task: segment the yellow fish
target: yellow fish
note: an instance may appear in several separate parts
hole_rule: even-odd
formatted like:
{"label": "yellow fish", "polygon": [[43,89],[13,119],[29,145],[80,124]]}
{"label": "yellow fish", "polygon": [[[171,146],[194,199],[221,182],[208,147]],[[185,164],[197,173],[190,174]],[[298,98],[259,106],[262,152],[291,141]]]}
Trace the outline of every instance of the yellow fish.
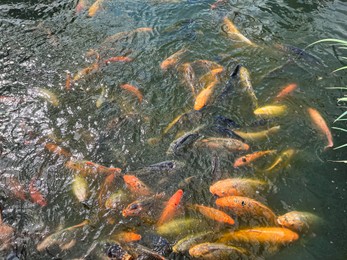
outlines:
{"label": "yellow fish", "polygon": [[258,116],[261,116],[265,118],[269,118],[281,116],[285,115],[287,112],[287,106],[285,105],[269,105],[267,106],[261,107],[254,110],[254,114]]}
{"label": "yellow fish", "polygon": [[88,15],[89,17],[93,17],[101,8],[102,6],[102,2],[103,4],[104,0],[96,0],[93,4],[89,9],[88,11]]}
{"label": "yellow fish", "polygon": [[292,157],[296,152],[294,149],[288,149],[284,151],[283,151],[275,161],[272,165],[265,169],[265,171],[271,171],[275,169],[275,168],[278,169],[286,167],[289,163],[289,162]]}
{"label": "yellow fish", "polygon": [[247,141],[256,141],[263,140],[269,137],[269,135],[274,134],[279,132],[280,128],[280,126],[276,126],[269,128],[269,129],[257,132],[244,132],[237,130],[233,130],[233,132],[241,137]]}
{"label": "yellow fish", "polygon": [[195,100],[194,106],[194,110],[200,110],[204,107],[206,106],[206,105],[213,93],[214,87],[218,82],[218,80],[217,79],[212,82],[198,94]]}
{"label": "yellow fish", "polygon": [[224,17],[223,21],[225,26],[225,30],[229,37],[235,40],[243,42],[254,47],[257,47],[257,45],[251,41],[246,37],[242,34],[240,32],[233,23],[233,22],[226,17]]}

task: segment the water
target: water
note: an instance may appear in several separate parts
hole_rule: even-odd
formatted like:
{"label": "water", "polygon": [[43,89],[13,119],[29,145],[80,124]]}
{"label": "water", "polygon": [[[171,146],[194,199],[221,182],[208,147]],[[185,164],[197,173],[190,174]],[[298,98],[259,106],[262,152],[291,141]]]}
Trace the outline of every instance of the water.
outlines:
{"label": "water", "polygon": [[[88,18],[85,11],[79,14],[75,12],[77,1],[0,1],[0,95],[13,97],[11,101],[1,103],[1,175],[12,174],[28,190],[30,182],[34,176],[49,205],[45,207],[15,198],[1,182],[0,204],[3,209],[4,221],[17,229],[12,248],[25,259],[46,259],[55,257],[69,259],[85,256],[90,248],[90,258],[104,251],[98,243],[93,251],[93,241],[103,241],[112,233],[133,228],[145,238],[154,233],[153,225],[135,218],[123,218],[119,212],[104,216],[97,203],[97,192],[104,178],[89,179],[91,194],[87,208],[78,202],[70,190],[74,173],[65,167],[66,158],[47,151],[43,146],[50,140],[69,150],[75,158],[122,168],[123,172],[130,172],[145,166],[174,158],[165,153],[177,132],[191,130],[203,124],[212,125],[215,116],[222,115],[234,120],[245,129],[255,120],[248,97],[235,88],[223,101],[215,102],[183,124],[175,126],[158,144],[150,145],[147,140],[159,137],[166,126],[177,116],[193,108],[193,98],[189,89],[182,81],[182,73],[174,67],[163,73],[159,65],[168,56],[183,48],[187,50],[180,63],[202,59],[213,60],[226,68],[220,77],[219,90],[228,83],[229,75],[237,64],[242,64],[250,70],[255,91],[261,105],[270,104],[282,85],[295,81],[300,89],[283,102],[289,107],[288,114],[274,123],[281,125],[280,133],[263,142],[251,144],[251,151],[293,148],[299,150],[288,167],[269,176],[252,168],[233,169],[231,165],[237,155],[222,156],[192,149],[176,158],[185,163],[185,168],[176,174],[162,177],[152,176],[143,179],[155,193],[165,191],[166,199],[177,190],[180,182],[190,176],[195,176],[192,183],[184,187],[184,202],[214,206],[214,199],[207,189],[213,181],[211,159],[219,157],[222,178],[237,176],[264,178],[273,185],[261,198],[278,215],[292,210],[309,211],[322,218],[323,222],[298,241],[274,254],[264,254],[270,259],[345,259],[346,255],[346,166],[328,161],[346,159],[345,149],[322,151],[326,141],[314,130],[305,109],[310,106],[318,109],[331,127],[335,118],[344,111],[343,103],[337,105],[336,100],[343,92],[325,87],[346,86],[345,72],[330,74],[332,70],[341,66],[330,45],[318,45],[307,50],[322,63],[301,59],[272,73],[267,73],[288,61],[294,55],[274,50],[274,44],[287,44],[303,48],[314,41],[324,38],[346,39],[345,25],[347,6],[344,1],[256,1],[228,1],[211,10],[212,1],[135,1],[129,2],[106,0],[103,9],[92,18]],[[105,38],[120,32],[130,31],[141,27],[152,27],[152,31],[133,34],[111,44],[110,49],[101,51],[104,58],[127,55],[135,60],[128,63],[111,63],[81,80],[68,92],[65,87],[66,71],[74,74],[95,62],[95,57],[87,57],[86,52],[91,49],[99,51]],[[89,218],[94,225],[76,231],[77,245],[70,250],[62,252],[56,248],[39,253],[35,247],[44,236]],[[222,20],[227,15],[243,34],[261,47],[254,48],[232,42],[223,31]],[[142,103],[119,86],[127,82],[138,87],[144,95]],[[40,87],[53,92],[60,102],[56,107],[37,94]],[[335,146],[345,143],[346,135],[342,132],[333,130]],[[105,102],[97,109],[96,103],[104,87],[106,93]],[[187,210],[182,213],[204,220],[202,215]],[[117,179],[117,189],[126,189],[121,179]],[[272,163],[270,159],[257,166],[262,167]],[[110,215],[116,224],[106,224]],[[4,250],[0,254],[3,258],[11,252]],[[343,121],[333,126],[346,127]],[[177,237],[168,237],[172,244]]]}

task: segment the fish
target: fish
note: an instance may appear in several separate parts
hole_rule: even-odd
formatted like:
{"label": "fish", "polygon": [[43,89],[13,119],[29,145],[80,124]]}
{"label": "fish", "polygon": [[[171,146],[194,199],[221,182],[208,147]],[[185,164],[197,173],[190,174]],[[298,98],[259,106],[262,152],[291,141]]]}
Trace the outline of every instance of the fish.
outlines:
{"label": "fish", "polygon": [[260,107],[254,110],[254,114],[257,116],[260,116],[265,118],[269,118],[283,116],[287,114],[287,109],[289,108],[285,105],[268,105],[266,106]]}
{"label": "fish", "polygon": [[280,226],[287,228],[295,232],[300,233],[304,233],[308,231],[309,231],[311,225],[315,224],[316,223],[321,222],[321,220],[318,216],[313,214],[309,212],[293,211],[292,211],[280,216],[278,216],[277,221]]}
{"label": "fish", "polygon": [[98,197],[98,202],[100,207],[102,207],[104,205],[104,201],[108,191],[109,191],[110,187],[112,186],[115,179],[116,175],[115,173],[112,173],[107,176],[106,177],[102,185],[101,185]]}
{"label": "fish", "polygon": [[179,115],[172,120],[163,131],[163,133],[164,135],[168,133],[173,126],[178,122],[179,122],[182,117],[186,115],[186,113],[183,113]]}
{"label": "fish", "polygon": [[100,66],[98,62],[96,62],[85,68],[77,72],[77,74],[73,77],[73,81],[75,82],[83,78],[88,75],[89,75],[99,70]]}
{"label": "fish", "polygon": [[332,135],[330,130],[324,119],[321,115],[316,109],[312,108],[308,108],[307,111],[311,119],[311,120],[318,131],[319,131],[326,136],[328,143],[324,148],[325,150],[334,146]]}
{"label": "fish", "polygon": [[196,204],[192,204],[194,205],[190,205],[189,208],[199,211],[200,213],[208,218],[221,223],[232,225],[236,224],[235,223],[234,219],[232,219],[229,215],[222,211],[214,208]]}
{"label": "fish", "polygon": [[212,95],[214,90],[215,85],[219,82],[218,81],[216,78],[215,80],[211,82],[202,90],[199,93],[196,97],[194,104],[194,110],[198,111],[200,110],[207,105],[207,103]]}
{"label": "fish", "polygon": [[225,207],[230,209],[239,217],[244,217],[254,219],[258,219],[267,223],[272,224],[277,224],[277,218],[273,211],[269,208],[263,204],[253,199],[247,197],[237,196],[227,196],[225,197],[221,197],[216,200],[216,205],[221,207]]}
{"label": "fish", "polygon": [[240,83],[243,88],[250,97],[252,101],[253,107],[257,108],[258,106],[258,99],[255,94],[251,81],[251,79],[249,71],[244,66],[240,66],[239,71]]}
{"label": "fish", "polygon": [[269,135],[271,135],[279,132],[280,128],[280,126],[275,126],[266,130],[255,132],[245,132],[237,130],[233,130],[233,132],[242,138],[247,141],[260,141],[269,138]]}
{"label": "fish", "polygon": [[211,150],[226,150],[230,152],[245,151],[249,150],[249,145],[240,141],[236,139],[230,138],[220,138],[211,137],[203,139],[202,139],[196,142],[195,146],[203,148],[207,148]]}
{"label": "fish", "polygon": [[72,184],[72,191],[75,196],[78,200],[80,202],[84,202],[87,200],[89,193],[88,183],[84,177],[80,175],[75,175]]}
{"label": "fish", "polygon": [[[134,256],[134,259],[142,259],[161,260],[167,260],[167,258],[166,258],[152,250],[138,243],[128,243],[129,247],[128,248],[129,252]],[[123,257],[122,260],[124,259],[125,260]],[[116,258],[111,258],[114,259]]]}
{"label": "fish", "polygon": [[48,102],[55,107],[58,107],[60,103],[58,97],[57,98],[56,94],[49,90],[42,88],[36,88],[35,90],[38,96],[44,99]]}
{"label": "fish", "polygon": [[121,173],[121,169],[116,167],[107,167],[90,161],[86,161],[84,162],[85,166],[86,166],[92,169],[94,173],[95,172],[101,174],[110,174],[114,173],[118,175]]}
{"label": "fish", "polygon": [[283,87],[281,91],[276,95],[275,100],[276,101],[278,102],[282,100],[296,89],[299,86],[295,83],[291,83]]}
{"label": "fish", "polygon": [[196,96],[196,92],[194,84],[195,84],[196,78],[195,73],[193,69],[193,68],[190,63],[184,63],[181,67],[182,72],[185,83],[189,86],[192,93],[195,98]]}
{"label": "fish", "polygon": [[72,154],[70,152],[54,143],[49,142],[45,144],[45,149],[53,153],[58,155],[62,155],[68,158],[72,156]]}
{"label": "fish", "polygon": [[212,4],[210,6],[211,10],[216,9],[219,5],[224,4],[228,1],[226,0],[217,0]]}
{"label": "fish", "polygon": [[202,259],[208,259],[213,260],[218,259],[222,260],[223,259],[242,259],[247,256],[244,255],[246,254],[250,254],[244,249],[239,247],[231,246],[226,245],[221,243],[215,243],[205,242],[207,243],[203,243],[196,245],[189,249],[189,253],[193,258]]}
{"label": "fish", "polygon": [[207,60],[203,60],[199,59],[201,60],[197,60],[192,63],[193,64],[201,65],[208,70],[218,69],[219,68],[223,68],[222,66],[217,63],[213,61]]}
{"label": "fish", "polygon": [[174,216],[176,212],[184,193],[182,189],[180,189],[176,191],[176,193],[172,195],[172,196],[168,201],[157,223],[157,226],[161,226],[162,225],[166,222],[169,222]]}
{"label": "fish", "polygon": [[119,210],[127,201],[127,196],[124,191],[120,190],[118,191],[113,193],[106,199],[105,204],[105,208],[109,210]]}
{"label": "fish", "polygon": [[169,235],[173,236],[178,235],[182,235],[190,232],[195,231],[200,227],[201,223],[202,222],[198,219],[190,218],[178,218],[180,219],[175,219],[171,221],[164,223],[164,224],[157,227],[156,230],[159,235],[165,236],[169,236]]}
{"label": "fish", "polygon": [[158,200],[163,198],[164,197],[164,193],[160,193],[152,196],[139,199],[129,204],[122,212],[123,217],[138,216],[142,214],[146,214],[150,213],[152,209],[158,201]]}
{"label": "fish", "polygon": [[256,190],[260,189],[264,189],[264,186],[266,186],[266,182],[259,180],[255,179],[241,178],[229,178],[222,180],[218,181],[210,186],[209,191],[214,195],[219,196],[217,197],[236,196],[247,196],[255,193]]}
{"label": "fish", "polygon": [[200,77],[199,81],[202,86],[207,86],[209,85],[217,79],[218,74],[219,74],[224,71],[224,69],[221,65],[220,67],[213,69],[208,72],[202,76]]}
{"label": "fish", "polygon": [[74,229],[82,227],[89,224],[89,220],[84,220],[84,221],[76,225],[63,229],[52,234],[46,237],[43,241],[39,242],[36,246],[37,251],[41,252],[42,251],[46,250],[49,247],[56,244],[61,244],[65,237],[66,240],[66,233],[70,231],[73,231]]}
{"label": "fish", "polygon": [[59,248],[63,251],[69,250],[70,249],[75,246],[77,242],[76,239],[71,239],[69,242],[59,245]]}
{"label": "fish", "polygon": [[88,11],[88,16],[91,17],[95,16],[95,15],[101,8],[104,1],[105,0],[96,0],[90,7]]}
{"label": "fish", "polygon": [[45,207],[47,205],[47,201],[40,191],[35,187],[35,183],[36,179],[34,178],[32,178],[32,179],[29,186],[29,193],[31,198],[33,202],[41,206],[41,207]]}
{"label": "fish", "polygon": [[277,170],[278,170],[287,166],[288,165],[290,160],[296,152],[296,150],[292,149],[288,149],[284,151],[283,151],[269,167],[264,170],[268,172],[270,171]]}
{"label": "fish", "polygon": [[267,155],[276,153],[278,151],[276,150],[267,150],[265,151],[257,151],[250,154],[247,154],[240,157],[236,159],[233,165],[234,168],[243,166],[248,165],[253,162]]}
{"label": "fish", "polygon": [[101,93],[100,95],[96,101],[96,107],[99,108],[101,107],[105,100],[106,96],[106,89],[103,85],[101,89]]}
{"label": "fish", "polygon": [[10,174],[6,174],[6,173],[1,175],[1,179],[5,180],[4,181],[4,188],[10,191],[14,196],[15,197],[24,201],[26,198],[25,191],[23,185],[19,183],[18,179],[14,176]]}
{"label": "fish", "polygon": [[66,77],[65,88],[67,91],[71,90],[72,82],[72,78],[70,73],[68,72],[66,72]]}
{"label": "fish", "polygon": [[123,89],[133,94],[138,98],[140,104],[141,102],[142,104],[143,96],[140,90],[136,87],[132,85],[128,84],[122,84],[124,85],[119,86]]}
{"label": "fish", "polygon": [[86,9],[87,5],[87,1],[85,0],[78,0],[78,2],[76,6],[75,10],[77,14],[82,12],[82,11]]}
{"label": "fish", "polygon": [[152,191],[149,188],[149,187],[136,177],[137,176],[126,174],[128,175],[123,175],[124,182],[126,183],[126,187],[134,194],[138,196],[146,196],[151,195]]}
{"label": "fish", "polygon": [[259,244],[257,243],[266,244],[275,244],[282,245],[291,243],[299,239],[299,235],[289,229],[280,227],[254,227],[252,228],[239,230],[234,232],[227,232],[221,236],[218,242],[222,243],[237,242],[242,242],[254,244]]}
{"label": "fish", "polygon": [[203,135],[200,134],[200,130],[206,125],[203,125],[191,131],[184,134],[178,138],[176,139],[170,144],[168,149],[166,153],[168,155],[174,154],[175,155],[181,155],[184,149],[191,145]]}
{"label": "fish", "polygon": [[130,31],[120,32],[117,33],[113,35],[107,37],[102,43],[103,46],[104,44],[114,42],[126,37],[130,37],[132,35],[136,33],[143,32],[152,32],[153,30],[153,28],[147,27],[141,27]]}
{"label": "fish", "polygon": [[187,50],[185,49],[181,49],[170,56],[163,61],[160,65],[160,66],[162,70],[166,70],[171,67],[176,65],[178,62],[178,60],[182,54],[183,55]]}
{"label": "fish", "polygon": [[[103,256],[102,260],[103,259],[107,260],[106,259],[125,260],[132,260],[134,259],[133,255],[129,253],[127,248],[125,247],[127,246],[126,244],[122,244],[122,246],[117,243],[116,244],[112,243],[112,245],[107,244],[108,248],[106,251],[106,256]],[[99,244],[97,243],[96,242],[94,247],[95,247]],[[84,257],[81,260],[86,258]],[[77,259],[75,260],[79,260],[81,259]]]}
{"label": "fish", "polygon": [[205,232],[200,232],[196,234],[189,235],[185,237],[177,242],[175,244],[172,248],[173,252],[178,253],[183,253],[187,252],[190,248],[197,244],[199,244],[206,241],[210,241],[216,239],[216,235],[214,231],[203,231]]}
{"label": "fish", "polygon": [[2,210],[0,207],[0,240],[1,244],[4,244],[8,242],[13,236],[15,232],[15,229],[9,225],[4,223],[3,220],[2,214]]}
{"label": "fish", "polygon": [[242,34],[240,32],[237,28],[233,23],[233,22],[226,17],[224,17],[223,21],[225,28],[224,26],[224,31],[227,33],[230,38],[234,40],[243,42],[250,46],[257,47],[257,45],[251,41],[246,37]]}
{"label": "fish", "polygon": [[120,176],[121,170],[120,168],[112,167],[106,167],[96,163],[90,161],[82,160],[70,160],[65,163],[66,168],[76,171],[84,175],[97,174],[110,174],[115,173]]}
{"label": "fish", "polygon": [[123,243],[128,243],[137,241],[141,240],[142,236],[140,234],[130,231],[123,231],[111,236],[113,237],[110,237],[118,242]]}
{"label": "fish", "polygon": [[109,58],[105,60],[104,59],[104,63],[108,65],[109,63],[116,62],[129,62],[133,61],[133,59],[129,57],[123,56],[115,56],[110,58]]}
{"label": "fish", "polygon": [[171,173],[176,172],[180,170],[185,166],[185,162],[174,160],[167,160],[169,161],[165,161],[153,164],[140,169],[136,171],[136,176],[139,176],[149,174],[154,174],[166,172],[170,172]]}

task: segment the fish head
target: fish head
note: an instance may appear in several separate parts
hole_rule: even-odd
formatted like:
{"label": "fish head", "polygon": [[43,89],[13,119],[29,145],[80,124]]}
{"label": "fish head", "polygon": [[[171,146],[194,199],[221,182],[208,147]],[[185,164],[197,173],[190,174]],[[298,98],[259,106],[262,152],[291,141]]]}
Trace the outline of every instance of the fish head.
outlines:
{"label": "fish head", "polygon": [[122,215],[125,217],[133,216],[137,216],[143,211],[143,207],[141,202],[137,201],[134,202],[130,204],[122,211]]}

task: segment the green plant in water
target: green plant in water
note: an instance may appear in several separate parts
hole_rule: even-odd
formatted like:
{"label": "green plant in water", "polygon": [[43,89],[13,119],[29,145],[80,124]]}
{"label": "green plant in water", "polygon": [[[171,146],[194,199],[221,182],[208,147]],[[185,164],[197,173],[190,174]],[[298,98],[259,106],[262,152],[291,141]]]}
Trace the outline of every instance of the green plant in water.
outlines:
{"label": "green plant in water", "polygon": [[[319,43],[333,43],[338,44],[337,48],[347,50],[347,42],[346,40],[342,40],[331,38],[327,38],[329,39],[325,39],[319,40],[308,45],[305,49]],[[333,123],[335,123],[339,121],[347,121],[347,110],[335,119]],[[338,98],[337,100],[338,104],[340,102],[347,102],[347,95],[344,95],[342,98]],[[332,127],[333,129],[345,132],[347,132],[347,129],[338,127]],[[335,72],[347,69],[347,65],[337,69],[332,72]],[[347,90],[347,87],[335,87],[331,88],[327,88],[330,89],[336,89]],[[334,148],[334,150],[339,149],[345,147],[347,147],[347,143],[340,146]],[[338,162],[347,163],[347,160],[343,160],[339,161],[335,161],[333,162]],[[342,59],[347,60],[347,57],[341,57]]]}

